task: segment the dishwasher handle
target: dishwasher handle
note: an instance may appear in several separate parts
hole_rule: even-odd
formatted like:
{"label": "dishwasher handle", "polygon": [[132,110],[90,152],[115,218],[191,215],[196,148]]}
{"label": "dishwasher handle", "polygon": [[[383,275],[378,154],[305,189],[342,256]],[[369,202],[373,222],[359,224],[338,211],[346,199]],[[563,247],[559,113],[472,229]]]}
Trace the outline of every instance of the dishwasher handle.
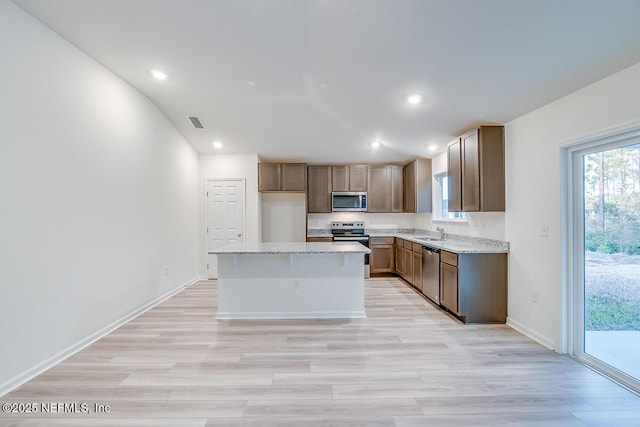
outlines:
{"label": "dishwasher handle", "polygon": [[423,250],[429,253],[429,255],[431,255],[440,254],[441,250],[440,249],[423,246]]}

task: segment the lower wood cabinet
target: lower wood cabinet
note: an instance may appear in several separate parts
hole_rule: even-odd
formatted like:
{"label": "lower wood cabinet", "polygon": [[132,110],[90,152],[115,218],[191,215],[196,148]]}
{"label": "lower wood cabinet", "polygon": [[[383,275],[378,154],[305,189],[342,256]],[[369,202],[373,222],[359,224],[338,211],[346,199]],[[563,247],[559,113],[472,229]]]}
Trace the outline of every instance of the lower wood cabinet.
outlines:
{"label": "lower wood cabinet", "polygon": [[371,251],[370,258],[370,273],[389,273],[395,271],[395,254],[394,237],[371,237],[369,243]]}
{"label": "lower wood cabinet", "polygon": [[[439,304],[465,323],[505,323],[507,315],[507,281],[508,253],[455,253],[443,250],[440,254],[440,279]],[[383,243],[372,238],[372,273],[376,268],[380,272],[393,271],[411,285],[422,292],[422,244],[399,238],[388,238]],[[376,245],[380,251],[375,250]]]}
{"label": "lower wood cabinet", "polygon": [[406,248],[403,248],[403,253],[405,268],[404,274],[403,278],[412,285],[413,283],[413,255],[410,249]]}
{"label": "lower wood cabinet", "polygon": [[403,239],[395,238],[394,254],[395,256],[395,272],[402,277],[406,276],[405,275],[405,259],[403,255]]}
{"label": "lower wood cabinet", "polygon": [[459,314],[458,309],[458,271],[457,267],[441,261],[440,268],[440,304],[456,314]]}
{"label": "lower wood cabinet", "polygon": [[422,291],[422,252],[420,246],[420,252],[412,251],[413,265],[413,269],[412,282],[413,286]]}
{"label": "lower wood cabinet", "polygon": [[306,240],[308,242],[331,242],[333,241],[332,237],[307,237]]}
{"label": "lower wood cabinet", "polygon": [[508,257],[506,253],[467,253],[457,254],[442,250],[440,269],[441,274],[440,291],[440,303],[466,323],[505,323],[507,315],[507,269]]}
{"label": "lower wood cabinet", "polygon": [[401,238],[396,238],[395,241],[394,251],[395,255],[395,272],[406,281],[410,284],[421,290],[422,286],[422,258],[421,245]]}

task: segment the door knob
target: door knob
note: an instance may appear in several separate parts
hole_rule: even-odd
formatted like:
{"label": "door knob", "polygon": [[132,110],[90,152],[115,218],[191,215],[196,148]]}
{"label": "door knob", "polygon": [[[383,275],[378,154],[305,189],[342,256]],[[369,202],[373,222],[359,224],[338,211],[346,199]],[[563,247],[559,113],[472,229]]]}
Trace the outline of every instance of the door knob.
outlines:
{"label": "door knob", "polygon": [[242,236],[242,233],[238,233],[237,236],[240,237]]}

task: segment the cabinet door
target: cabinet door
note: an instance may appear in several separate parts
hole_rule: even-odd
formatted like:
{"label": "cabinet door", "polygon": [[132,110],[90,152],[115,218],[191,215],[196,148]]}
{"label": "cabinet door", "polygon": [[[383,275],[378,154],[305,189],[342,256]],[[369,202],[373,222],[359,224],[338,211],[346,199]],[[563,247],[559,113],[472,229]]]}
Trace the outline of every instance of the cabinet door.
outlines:
{"label": "cabinet door", "polygon": [[353,165],[349,167],[349,191],[359,192],[363,192],[367,191],[367,177],[368,165]]}
{"label": "cabinet door", "polygon": [[398,244],[397,243],[394,247],[395,257],[395,270],[398,275],[403,276],[404,276],[403,267],[404,263],[403,250],[402,246]]}
{"label": "cabinet door", "polygon": [[332,187],[333,191],[349,191],[349,166],[345,165],[335,165],[331,167],[332,181]]}
{"label": "cabinet door", "polygon": [[377,166],[369,166],[368,171],[368,186],[369,190],[367,194],[368,198],[368,212],[391,212],[391,166]]}
{"label": "cabinet door", "polygon": [[409,283],[413,283],[413,254],[410,249],[404,248],[403,251],[405,280],[409,282]]}
{"label": "cabinet door", "polygon": [[403,167],[403,182],[404,186],[403,191],[403,212],[416,212],[416,179],[415,162],[411,162]]}
{"label": "cabinet door", "polygon": [[281,175],[282,191],[291,191],[304,192],[306,189],[306,164],[302,163],[283,163],[281,166]]}
{"label": "cabinet door", "polygon": [[332,237],[307,237],[306,240],[308,242],[331,242],[333,241]]}
{"label": "cabinet door", "polygon": [[441,287],[440,285],[440,303],[453,312],[457,314],[458,312],[458,268],[442,262],[441,261],[440,266]]}
{"label": "cabinet door", "polygon": [[389,168],[391,168],[391,212],[403,212],[403,173],[402,166],[394,165]]}
{"label": "cabinet door", "polygon": [[413,262],[413,285],[418,289],[422,290],[422,253],[412,252]]}
{"label": "cabinet door", "polygon": [[462,170],[461,174],[462,180],[462,210],[466,212],[480,210],[480,185],[479,148],[478,131],[476,130],[461,137],[462,157]]}
{"label": "cabinet door", "polygon": [[280,164],[274,163],[258,163],[258,183],[259,191],[279,191],[281,188],[281,171]]}
{"label": "cabinet door", "polygon": [[447,160],[448,164],[447,168],[448,172],[448,212],[458,212],[462,211],[462,195],[461,170],[462,166],[461,153],[461,144],[459,140],[448,146],[448,151]]}
{"label": "cabinet door", "polygon": [[388,244],[371,246],[370,265],[370,273],[377,273],[394,272],[394,245]]}
{"label": "cabinet door", "polygon": [[331,213],[331,170],[330,166],[322,165],[308,165],[308,186],[307,197],[308,213]]}

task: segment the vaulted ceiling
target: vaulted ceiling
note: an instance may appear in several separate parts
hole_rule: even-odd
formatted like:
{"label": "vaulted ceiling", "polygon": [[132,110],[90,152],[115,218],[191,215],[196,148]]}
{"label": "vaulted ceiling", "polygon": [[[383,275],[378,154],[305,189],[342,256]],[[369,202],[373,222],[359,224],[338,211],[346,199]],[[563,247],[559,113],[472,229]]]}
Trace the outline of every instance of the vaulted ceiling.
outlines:
{"label": "vaulted ceiling", "polygon": [[[14,2],[150,98],[200,153],[259,154],[263,159],[317,162],[362,162],[403,161],[417,156],[430,157],[442,151],[450,140],[477,123],[504,123],[640,61],[640,0],[195,0],[14,0]],[[161,82],[151,78],[150,69],[162,69],[169,77]],[[408,94],[422,94],[423,102],[415,106],[406,102]],[[206,129],[195,129],[187,117],[197,115]],[[213,140],[223,141],[223,149],[214,149]],[[384,141],[377,149],[371,147],[372,140]]]}

